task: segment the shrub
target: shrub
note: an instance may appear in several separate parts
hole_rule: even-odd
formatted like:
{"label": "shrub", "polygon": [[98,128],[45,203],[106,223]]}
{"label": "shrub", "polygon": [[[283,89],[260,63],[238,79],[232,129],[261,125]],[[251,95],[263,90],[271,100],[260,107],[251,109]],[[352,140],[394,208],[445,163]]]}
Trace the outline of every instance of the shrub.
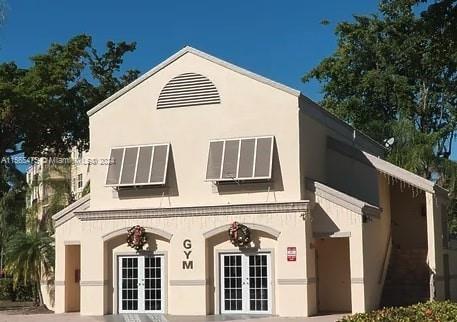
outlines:
{"label": "shrub", "polygon": [[29,285],[26,286],[22,284],[17,285],[14,289],[12,278],[2,278],[0,281],[0,300],[18,301],[22,302],[29,301],[33,301],[33,294],[32,287]]}
{"label": "shrub", "polygon": [[368,321],[391,322],[397,322],[401,321],[408,322],[434,322],[438,321],[443,322],[457,321],[457,303],[453,303],[448,301],[441,302],[435,301],[429,301],[431,302],[421,303],[406,307],[389,308],[385,308],[367,313],[361,313],[347,316],[340,320],[340,322],[364,322]]}
{"label": "shrub", "polygon": [[26,302],[30,302],[34,300],[33,292],[31,284],[26,285],[20,284],[19,286],[18,284],[15,290],[15,301]]}
{"label": "shrub", "polygon": [[1,279],[0,280],[0,300],[7,300],[14,301],[15,299],[15,294],[12,279],[8,278],[3,278]]}

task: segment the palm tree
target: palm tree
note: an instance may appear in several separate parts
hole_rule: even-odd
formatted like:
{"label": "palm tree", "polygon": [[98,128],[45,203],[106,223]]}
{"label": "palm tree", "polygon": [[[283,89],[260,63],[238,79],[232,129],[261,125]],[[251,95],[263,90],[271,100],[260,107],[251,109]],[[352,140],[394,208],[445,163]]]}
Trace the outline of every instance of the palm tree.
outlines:
{"label": "palm tree", "polygon": [[71,170],[70,165],[60,164],[45,164],[43,173],[35,178],[29,187],[29,194],[34,188],[42,186],[44,195],[40,197],[26,209],[25,228],[26,229],[12,233],[6,244],[5,261],[5,272],[13,278],[14,288],[20,283],[32,286],[33,296],[37,305],[43,305],[43,294],[41,288],[41,280],[46,280],[52,292],[55,253],[54,248],[54,241],[51,236],[54,231],[52,216],[73,201],[73,195],[71,189]]}
{"label": "palm tree", "polygon": [[54,240],[47,232],[34,230],[26,232],[21,231],[12,236],[7,245],[5,270],[13,279],[13,284],[15,288],[20,282],[27,286],[31,283],[34,294],[35,302],[39,306],[43,305],[43,298],[40,285],[41,278],[48,278],[53,274],[54,258]]}

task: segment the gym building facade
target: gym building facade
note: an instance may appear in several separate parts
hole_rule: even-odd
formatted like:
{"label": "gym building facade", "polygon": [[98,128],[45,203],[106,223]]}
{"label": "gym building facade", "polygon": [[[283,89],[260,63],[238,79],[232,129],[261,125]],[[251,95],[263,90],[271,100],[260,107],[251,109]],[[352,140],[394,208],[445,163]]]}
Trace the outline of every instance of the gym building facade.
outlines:
{"label": "gym building facade", "polygon": [[55,313],[79,311],[82,315],[97,315],[131,313],[160,313],[176,315],[265,314],[284,316],[308,316],[323,312],[364,312],[383,305],[412,303],[430,299],[457,298],[457,254],[446,235],[447,192],[435,184],[384,160],[385,148],[329,113],[298,91],[260,76],[190,47],[186,47],[89,111],[90,133],[91,192],[54,216],[56,230]]}

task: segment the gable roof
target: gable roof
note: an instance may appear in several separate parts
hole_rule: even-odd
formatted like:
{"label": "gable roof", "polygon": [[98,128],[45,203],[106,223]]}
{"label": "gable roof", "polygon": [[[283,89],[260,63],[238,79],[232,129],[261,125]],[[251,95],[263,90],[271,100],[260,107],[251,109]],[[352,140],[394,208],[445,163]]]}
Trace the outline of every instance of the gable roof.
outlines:
{"label": "gable roof", "polygon": [[311,179],[306,177],[306,189],[314,193],[314,194],[332,202],[353,212],[361,215],[365,215],[379,218],[380,214],[383,211],[380,207],[373,205],[340,191],[322,183]]}
{"label": "gable roof", "polygon": [[208,54],[189,46],[187,46],[182,49],[138,78],[134,81],[100,103],[87,112],[88,116],[90,116],[101,110],[107,105],[126,93],[152,76],[187,53],[191,53],[214,63],[222,66],[243,75],[288,93],[297,97],[301,95],[300,91],[294,89],[247,70],[223,60]]}
{"label": "gable roof", "polygon": [[[102,109],[109,104],[149,78],[187,53],[191,53],[202,58],[250,78],[278,89],[297,97],[299,101],[296,105],[300,108],[300,100],[312,103],[310,106],[314,106],[316,110],[319,110],[326,126],[330,126],[329,121],[333,121],[341,126],[351,129],[354,135],[358,132],[360,140],[365,141],[374,148],[377,154],[384,154],[384,147],[373,139],[357,130],[352,126],[329,112],[307,97],[297,90],[257,74],[228,62],[189,46],[187,46],[182,49],[144,74],[134,81],[118,91],[88,111],[87,114],[89,117]],[[306,111],[308,112],[316,114],[314,111]],[[309,108],[305,110],[311,110]]]}
{"label": "gable roof", "polygon": [[420,190],[433,193],[438,192],[443,193],[443,195],[447,195],[447,191],[434,182],[420,176],[393,164],[385,160],[378,156],[376,156],[371,153],[354,146],[349,145],[342,141],[329,136],[327,139],[327,148],[335,151],[375,169],[379,172],[401,181]]}
{"label": "gable roof", "polygon": [[80,210],[84,210],[89,208],[90,194],[87,194],[87,195],[79,199],[58,212],[52,216],[52,218],[55,224],[55,227],[57,227],[69,220],[75,216],[75,211]]}
{"label": "gable roof", "polygon": [[432,193],[436,192],[435,189],[440,190],[445,190],[434,182],[426,179],[409,171],[395,165],[389,162],[364,151],[361,151],[364,155],[375,168],[379,171],[408,184],[424,191]]}

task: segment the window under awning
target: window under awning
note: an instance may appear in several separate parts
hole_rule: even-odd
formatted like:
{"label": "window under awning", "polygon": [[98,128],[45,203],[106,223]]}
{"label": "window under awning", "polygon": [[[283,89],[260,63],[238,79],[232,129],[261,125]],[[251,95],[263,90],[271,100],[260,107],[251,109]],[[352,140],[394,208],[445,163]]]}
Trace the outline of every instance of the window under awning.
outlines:
{"label": "window under awning", "polygon": [[106,181],[106,186],[119,187],[138,186],[157,185],[161,185],[165,184],[169,154],[170,144],[152,144],[148,145],[121,147],[116,147],[111,149],[110,162],[108,169]]}

